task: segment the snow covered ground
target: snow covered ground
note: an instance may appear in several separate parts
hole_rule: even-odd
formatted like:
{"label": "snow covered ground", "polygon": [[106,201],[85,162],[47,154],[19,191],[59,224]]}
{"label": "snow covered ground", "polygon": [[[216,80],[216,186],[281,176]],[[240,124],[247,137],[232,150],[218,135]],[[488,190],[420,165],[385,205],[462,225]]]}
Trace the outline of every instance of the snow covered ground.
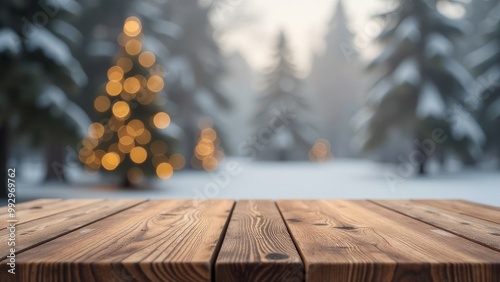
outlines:
{"label": "snow covered ground", "polygon": [[[431,175],[424,178],[411,177],[394,178],[395,167],[362,160],[339,160],[325,164],[297,163],[251,163],[241,159],[229,159],[217,172],[209,173],[193,171],[179,171],[168,181],[156,181],[143,185],[148,188],[136,191],[127,191],[119,190],[112,185],[112,181],[104,180],[97,176],[85,176],[80,172],[74,170],[72,178],[86,181],[69,185],[57,183],[39,185],[33,177],[29,180],[21,178],[18,183],[18,200],[29,200],[42,197],[85,198],[129,198],[133,197],[148,198],[223,198],[248,199],[335,198],[353,199],[376,198],[388,199],[429,198],[464,199],[492,205],[500,206],[500,172],[493,169],[483,170],[459,170],[452,172]],[[21,171],[30,167],[19,167]],[[389,181],[387,175],[393,176]]]}

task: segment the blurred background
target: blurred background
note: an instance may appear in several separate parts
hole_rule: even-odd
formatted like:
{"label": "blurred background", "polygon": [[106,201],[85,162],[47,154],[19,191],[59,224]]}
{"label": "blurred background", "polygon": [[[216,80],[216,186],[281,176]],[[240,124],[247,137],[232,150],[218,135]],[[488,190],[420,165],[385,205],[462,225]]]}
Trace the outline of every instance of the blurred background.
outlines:
{"label": "blurred background", "polygon": [[[43,197],[147,197],[204,198],[461,198],[500,206],[500,2],[496,0],[314,0],[41,0],[2,0],[0,6],[0,169],[16,168],[17,198],[22,201]],[[7,197],[7,188],[2,188],[0,196]]]}

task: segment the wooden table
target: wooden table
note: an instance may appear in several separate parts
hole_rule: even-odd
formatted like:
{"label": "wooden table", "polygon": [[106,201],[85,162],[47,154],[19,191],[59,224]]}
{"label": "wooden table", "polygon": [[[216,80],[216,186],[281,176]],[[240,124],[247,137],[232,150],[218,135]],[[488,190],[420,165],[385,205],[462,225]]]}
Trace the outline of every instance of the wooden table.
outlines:
{"label": "wooden table", "polygon": [[[0,281],[265,281],[500,281],[500,208],[458,200],[286,200],[272,201],[194,200],[92,199],[42,199],[16,205],[16,275],[9,274],[6,258],[1,262]],[[7,208],[0,209],[0,238],[5,242],[9,235]],[[9,247],[3,242],[0,254],[4,259],[9,253]]]}

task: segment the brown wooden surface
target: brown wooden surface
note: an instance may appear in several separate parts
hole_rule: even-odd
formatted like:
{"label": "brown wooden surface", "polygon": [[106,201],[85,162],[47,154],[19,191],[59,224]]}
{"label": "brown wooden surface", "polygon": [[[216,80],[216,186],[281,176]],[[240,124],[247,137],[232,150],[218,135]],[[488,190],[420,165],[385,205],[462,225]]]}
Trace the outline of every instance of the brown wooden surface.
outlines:
{"label": "brown wooden surface", "polygon": [[[34,220],[53,215],[62,212],[85,206],[101,201],[100,199],[69,199],[65,200],[49,199],[42,199],[32,202],[28,202],[16,205],[16,219],[18,220],[17,224],[25,223]],[[9,224],[5,219],[0,222],[0,229],[7,227]],[[5,207],[1,209],[4,213],[3,217],[7,219],[7,208]]]}
{"label": "brown wooden surface", "polygon": [[[215,250],[221,242],[220,237],[228,220],[234,202],[230,200],[199,201],[185,200],[157,200],[146,202],[106,218],[19,254],[17,258],[18,273],[15,277],[17,281],[169,281],[210,281],[212,274],[212,266],[215,261]],[[6,278],[6,266],[2,263],[0,279]]]}
{"label": "brown wooden surface", "polygon": [[491,221],[495,223],[500,224],[500,207],[489,206],[481,204],[468,201],[458,200],[414,200],[412,201],[430,205],[450,211],[464,215],[475,217],[481,219]]}
{"label": "brown wooden surface", "polygon": [[500,253],[451,233],[400,214],[367,201],[319,201],[305,200],[285,201],[278,201],[278,206],[300,252],[306,268],[306,281],[492,281],[500,281]]}
{"label": "brown wooden surface", "polygon": [[[357,200],[292,200],[268,201],[241,200],[235,206],[233,200],[75,200],[43,199],[15,206],[19,221],[16,225],[16,275],[7,274],[6,258],[0,262],[0,281],[90,281],[293,281],[440,281],[500,282],[500,208],[459,200]],[[7,218],[6,207],[2,207],[0,213],[5,219],[0,228],[0,237],[7,239],[9,234],[5,226]],[[8,246],[4,245],[0,250],[2,256],[8,255]]]}
{"label": "brown wooden surface", "polygon": [[[144,200],[100,200],[87,205],[41,218],[17,225],[16,244],[17,253],[20,253],[27,249],[41,244],[68,233],[89,224],[121,211],[146,201]],[[0,250],[0,257],[4,258],[8,255],[9,251],[6,247]],[[8,238],[8,234],[9,230],[4,229],[0,231],[0,238]]]}
{"label": "brown wooden surface", "polygon": [[216,281],[220,282],[229,281],[239,281],[243,282],[250,281],[260,282],[273,281],[302,281],[304,276],[302,263],[274,201],[238,201],[235,207],[216,263]]}
{"label": "brown wooden surface", "polygon": [[494,249],[500,252],[500,225],[487,221],[455,212],[449,211],[422,203],[408,200],[375,200],[373,202],[400,213],[411,217],[469,239]]}

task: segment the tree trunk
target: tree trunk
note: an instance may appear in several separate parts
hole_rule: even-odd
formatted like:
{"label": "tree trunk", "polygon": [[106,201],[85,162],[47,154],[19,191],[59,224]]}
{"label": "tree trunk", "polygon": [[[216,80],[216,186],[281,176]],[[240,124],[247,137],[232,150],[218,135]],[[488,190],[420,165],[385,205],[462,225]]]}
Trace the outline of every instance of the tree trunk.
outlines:
{"label": "tree trunk", "polygon": [[9,140],[8,135],[8,129],[7,124],[2,124],[4,125],[0,125],[0,180],[1,184],[0,191],[0,198],[4,198],[6,199],[8,194],[7,187],[7,175],[8,147]]}
{"label": "tree trunk", "polygon": [[[418,150],[422,155],[422,159],[420,163],[419,164],[419,168],[418,175],[420,176],[424,176],[427,174],[426,167],[428,159],[428,157],[426,153],[419,148],[417,146],[416,150]],[[418,139],[421,140],[423,139]]]}
{"label": "tree trunk", "polygon": [[135,185],[131,182],[130,181],[127,176],[128,175],[125,175],[122,180],[121,187],[122,188],[127,189],[131,189],[135,187]]}
{"label": "tree trunk", "polygon": [[52,181],[66,182],[65,171],[65,153],[64,149],[58,146],[52,145],[48,145],[45,150],[46,155],[45,159],[46,165],[46,169],[45,182]]}

